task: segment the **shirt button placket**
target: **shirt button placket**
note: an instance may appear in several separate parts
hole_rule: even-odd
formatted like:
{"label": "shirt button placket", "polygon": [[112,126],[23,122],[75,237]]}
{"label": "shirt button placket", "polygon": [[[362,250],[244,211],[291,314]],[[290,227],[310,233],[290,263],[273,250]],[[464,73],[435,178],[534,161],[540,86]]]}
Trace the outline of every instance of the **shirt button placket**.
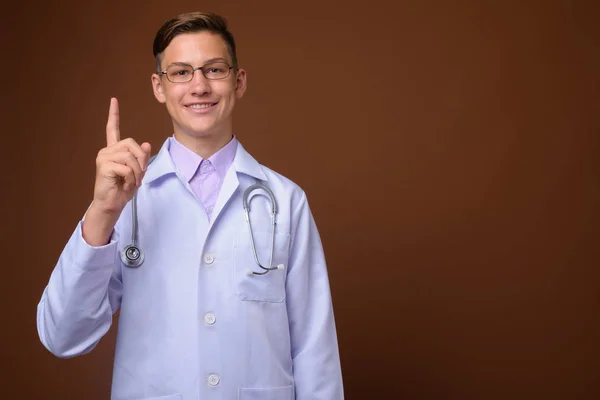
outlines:
{"label": "shirt button placket", "polygon": [[[206,312],[203,317],[206,328],[214,326],[216,323],[216,315],[212,312]],[[220,376],[214,373],[210,373],[207,378],[207,382],[209,387],[215,387],[219,385],[220,381]],[[216,259],[215,254],[207,252],[202,258],[205,265],[208,266],[212,265]]]}

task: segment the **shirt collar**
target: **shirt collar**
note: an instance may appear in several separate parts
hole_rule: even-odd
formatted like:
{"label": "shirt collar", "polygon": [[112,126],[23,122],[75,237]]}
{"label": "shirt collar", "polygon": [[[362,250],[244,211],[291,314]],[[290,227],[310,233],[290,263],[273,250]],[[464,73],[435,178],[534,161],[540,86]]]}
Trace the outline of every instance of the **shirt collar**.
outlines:
{"label": "shirt collar", "polygon": [[[154,157],[153,161],[149,166],[143,180],[147,184],[154,181],[163,176],[171,174],[177,174],[177,169],[170,154],[171,136],[163,144],[158,154]],[[236,143],[235,150],[235,155],[233,161],[233,166],[236,172],[243,173],[264,181],[268,180],[267,179],[260,164],[244,149],[241,143],[234,137]],[[228,145],[231,144],[232,140]]]}
{"label": "shirt collar", "polygon": [[[193,177],[204,159],[200,156],[179,142],[174,136],[168,138],[168,149],[174,165],[181,174],[185,180],[189,182]],[[215,169],[220,178],[223,180],[235,157],[238,142],[235,135],[224,147],[220,149],[208,159]]]}

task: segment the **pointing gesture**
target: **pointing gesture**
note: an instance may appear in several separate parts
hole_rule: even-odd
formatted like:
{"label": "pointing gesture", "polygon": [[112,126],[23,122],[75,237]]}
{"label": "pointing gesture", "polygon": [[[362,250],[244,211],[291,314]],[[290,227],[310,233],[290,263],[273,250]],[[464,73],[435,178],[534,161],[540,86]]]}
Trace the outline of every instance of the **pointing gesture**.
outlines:
{"label": "pointing gesture", "polygon": [[141,184],[150,157],[151,147],[149,143],[144,143],[140,146],[133,138],[127,138],[121,141],[119,123],[120,116],[117,98],[111,98],[106,129],[107,146],[99,151],[96,160],[96,173],[93,202],[88,211],[82,227],[83,237],[88,244],[98,246],[107,244],[114,226],[123,210]]}
{"label": "pointing gesture", "polygon": [[111,98],[109,110],[108,120],[106,128],[107,140],[107,147],[111,146],[115,144],[120,141],[119,118],[119,109],[118,100],[115,98]]}

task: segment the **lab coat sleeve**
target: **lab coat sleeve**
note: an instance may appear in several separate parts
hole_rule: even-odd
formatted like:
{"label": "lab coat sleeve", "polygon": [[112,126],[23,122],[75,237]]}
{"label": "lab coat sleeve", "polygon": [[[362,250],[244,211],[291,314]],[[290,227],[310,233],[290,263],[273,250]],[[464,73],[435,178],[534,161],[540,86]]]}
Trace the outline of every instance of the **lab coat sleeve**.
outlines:
{"label": "lab coat sleeve", "polygon": [[294,211],[291,241],[286,291],[290,330],[296,400],[340,400],[344,398],[341,368],[333,309],[328,276],[321,240],[313,217],[309,208],[305,193]]}
{"label": "lab coat sleeve", "polygon": [[80,222],[65,247],[51,275],[37,308],[37,327],[40,340],[49,351],[60,358],[68,358],[90,352],[109,329],[112,323],[112,317],[119,307],[122,289],[117,258],[118,253],[117,249],[118,235],[115,230],[111,236],[109,244],[98,247],[89,246],[82,237],[82,222]]}

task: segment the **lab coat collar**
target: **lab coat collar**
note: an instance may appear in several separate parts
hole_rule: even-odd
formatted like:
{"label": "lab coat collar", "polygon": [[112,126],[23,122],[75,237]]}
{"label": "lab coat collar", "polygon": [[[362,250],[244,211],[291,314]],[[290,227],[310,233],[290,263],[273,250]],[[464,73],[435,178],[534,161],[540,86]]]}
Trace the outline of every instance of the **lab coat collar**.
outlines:
{"label": "lab coat collar", "polygon": [[176,168],[173,162],[169,153],[169,140],[167,139],[163,144],[160,150],[153,161],[148,167],[143,180],[144,183],[150,183],[163,176],[170,174],[176,174],[177,172]]}
{"label": "lab coat collar", "polygon": [[233,162],[233,166],[238,173],[243,173],[251,176],[255,178],[264,181],[268,180],[260,164],[246,151],[238,140],[238,143],[235,157]]}
{"label": "lab coat collar", "polygon": [[[149,167],[143,179],[144,183],[150,183],[163,176],[178,173],[170,155],[168,146],[169,140],[167,139],[163,144],[159,152]],[[232,165],[236,172],[246,174],[263,181],[267,180],[266,176],[260,165],[243,147],[238,140],[235,158]]]}

